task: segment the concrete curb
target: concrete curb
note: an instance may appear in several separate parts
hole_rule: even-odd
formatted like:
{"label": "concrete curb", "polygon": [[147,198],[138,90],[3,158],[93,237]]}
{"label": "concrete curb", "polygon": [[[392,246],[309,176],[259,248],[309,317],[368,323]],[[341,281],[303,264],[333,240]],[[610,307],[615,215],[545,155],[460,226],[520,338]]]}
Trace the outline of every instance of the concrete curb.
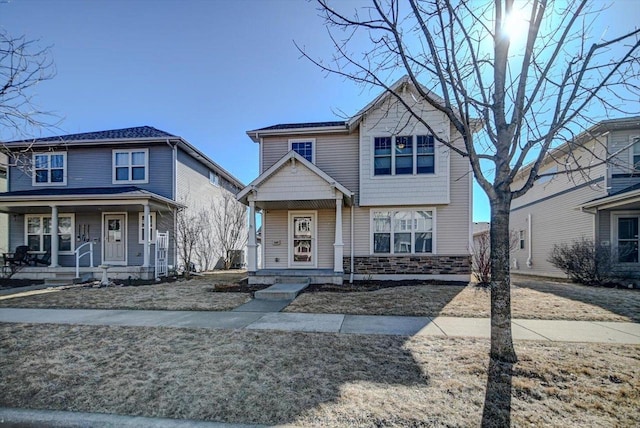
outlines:
{"label": "concrete curb", "polygon": [[183,428],[261,428],[268,426],[255,424],[235,424],[182,419],[156,418],[97,413],[48,410],[40,410],[5,408],[0,408],[0,425],[10,425],[24,427],[64,427],[71,428],[90,427],[109,428],[126,427]]}

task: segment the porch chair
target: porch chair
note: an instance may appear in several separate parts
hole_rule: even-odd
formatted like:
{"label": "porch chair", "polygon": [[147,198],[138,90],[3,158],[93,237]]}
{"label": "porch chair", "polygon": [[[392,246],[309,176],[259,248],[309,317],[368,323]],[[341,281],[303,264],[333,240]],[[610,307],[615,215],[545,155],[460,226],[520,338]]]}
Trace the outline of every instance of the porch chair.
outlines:
{"label": "porch chair", "polygon": [[4,253],[3,256],[4,265],[14,265],[12,266],[21,265],[29,265],[29,255],[28,253],[29,247],[25,245],[20,245],[22,246],[17,246],[15,252],[11,253]]}
{"label": "porch chair", "polygon": [[47,250],[45,254],[43,254],[41,258],[36,255],[34,255],[32,259],[34,266],[38,266],[40,264],[47,266],[50,264],[51,260],[51,251]]}

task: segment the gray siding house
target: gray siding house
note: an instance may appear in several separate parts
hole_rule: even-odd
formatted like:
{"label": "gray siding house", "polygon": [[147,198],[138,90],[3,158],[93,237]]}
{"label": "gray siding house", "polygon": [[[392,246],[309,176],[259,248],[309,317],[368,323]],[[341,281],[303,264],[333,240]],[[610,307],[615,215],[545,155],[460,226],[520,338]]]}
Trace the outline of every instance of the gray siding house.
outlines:
{"label": "gray siding house", "polygon": [[[312,282],[332,282],[340,285],[345,279],[432,279],[468,281],[470,277],[471,217],[472,176],[468,162],[433,137],[427,127],[409,115],[401,102],[386,91],[347,121],[281,124],[248,131],[248,136],[259,145],[259,176],[238,194],[238,199],[249,206],[248,270],[251,283],[273,283],[278,275],[307,278]],[[420,97],[408,79],[402,78],[392,87],[413,110],[423,112],[423,118],[438,135],[452,144],[463,146],[462,140],[443,113],[433,106],[417,101]],[[261,257],[257,256],[256,213],[261,213]]]}
{"label": "gray siding house", "polygon": [[[565,274],[547,261],[554,244],[568,243],[585,237],[609,248],[618,257],[617,266],[620,270],[634,272],[640,276],[639,230],[640,216],[640,116],[602,121],[570,141],[558,147],[547,156],[539,172],[540,177],[526,195],[513,201],[511,207],[510,224],[517,234],[519,241],[511,253],[511,269],[516,273],[565,278]],[[514,189],[522,185],[525,176],[521,175],[513,182]],[[582,172],[567,174],[562,172],[582,168]],[[601,161],[608,158],[609,162],[605,164]]]}
{"label": "gray siding house", "polygon": [[[33,140],[4,143],[10,159],[7,175],[7,191],[0,194],[0,212],[8,214],[8,243],[11,250],[20,245],[28,245],[30,254],[37,256],[50,255],[50,266],[22,268],[16,277],[44,278],[76,267],[76,250],[84,244],[83,253],[93,247],[94,266],[109,265],[109,277],[151,278],[154,274],[154,249],[156,232],[169,232],[168,265],[177,265],[176,236],[176,215],[179,210],[190,210],[188,192],[198,193],[198,199],[216,198],[224,193],[235,194],[244,186],[237,179],[182,138],[148,126],[59,136]],[[98,273],[100,269],[89,269],[89,256],[80,260],[83,271]],[[52,232],[57,230],[57,239],[52,239]]]}

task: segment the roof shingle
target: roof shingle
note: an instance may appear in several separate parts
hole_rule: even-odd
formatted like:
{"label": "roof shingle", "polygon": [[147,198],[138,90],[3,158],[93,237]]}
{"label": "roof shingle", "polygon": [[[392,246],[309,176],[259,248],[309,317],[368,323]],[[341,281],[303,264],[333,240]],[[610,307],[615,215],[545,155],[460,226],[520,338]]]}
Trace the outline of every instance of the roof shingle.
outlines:
{"label": "roof shingle", "polygon": [[148,126],[135,127],[94,132],[81,133],[56,136],[26,140],[12,141],[7,143],[28,143],[63,142],[98,140],[115,140],[128,139],[151,138],[178,138],[176,136],[161,130]]}

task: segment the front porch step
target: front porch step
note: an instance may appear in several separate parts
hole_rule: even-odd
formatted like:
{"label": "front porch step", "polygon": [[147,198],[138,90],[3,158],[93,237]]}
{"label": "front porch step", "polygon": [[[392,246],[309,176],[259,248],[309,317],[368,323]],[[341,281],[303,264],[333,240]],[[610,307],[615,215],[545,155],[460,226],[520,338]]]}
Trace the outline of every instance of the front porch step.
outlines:
{"label": "front porch step", "polygon": [[263,290],[255,291],[255,299],[260,300],[287,300],[291,301],[295,299],[299,293],[309,285],[309,281],[308,280],[302,283],[277,283]]}

